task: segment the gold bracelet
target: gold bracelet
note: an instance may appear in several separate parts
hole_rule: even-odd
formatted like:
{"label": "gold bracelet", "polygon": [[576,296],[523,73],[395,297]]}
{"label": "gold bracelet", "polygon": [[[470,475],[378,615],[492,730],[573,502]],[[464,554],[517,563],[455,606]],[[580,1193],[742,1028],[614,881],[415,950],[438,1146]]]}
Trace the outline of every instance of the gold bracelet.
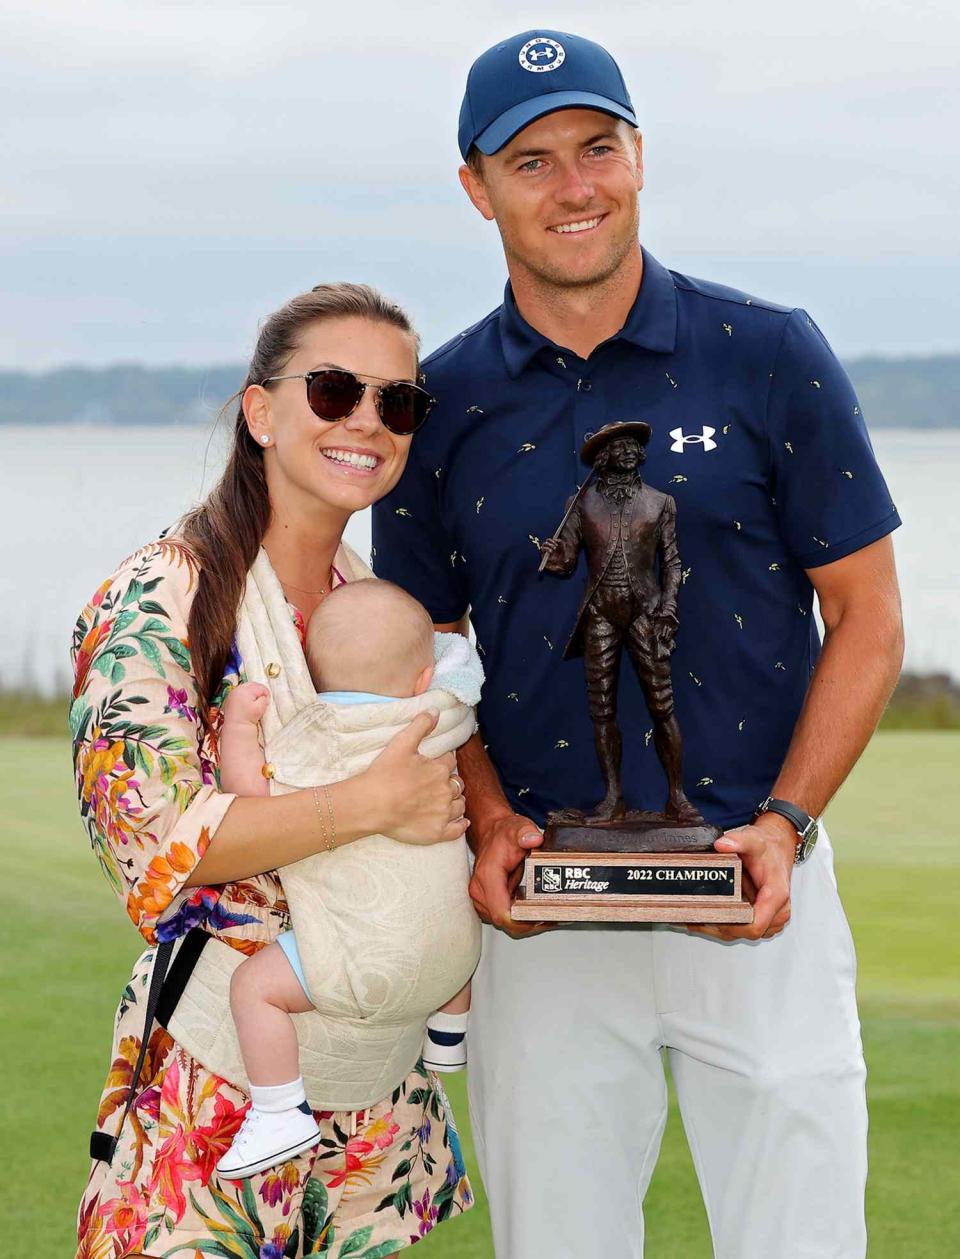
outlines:
{"label": "gold bracelet", "polygon": [[313,785],[312,790],[313,800],[319,823],[322,837],[325,844],[327,843],[326,831],[326,827],[317,787]]}
{"label": "gold bracelet", "polygon": [[[314,786],[312,790],[314,803],[320,824],[321,831],[327,851],[333,851],[336,846],[336,827],[331,795],[328,786],[324,785],[320,788]],[[320,800],[319,790],[323,791],[326,801],[326,810],[329,821],[329,829]]]}
{"label": "gold bracelet", "polygon": [[329,850],[332,851],[336,848],[336,825],[331,793],[328,785],[323,785],[322,789],[326,800],[329,819],[330,833],[328,844]]}

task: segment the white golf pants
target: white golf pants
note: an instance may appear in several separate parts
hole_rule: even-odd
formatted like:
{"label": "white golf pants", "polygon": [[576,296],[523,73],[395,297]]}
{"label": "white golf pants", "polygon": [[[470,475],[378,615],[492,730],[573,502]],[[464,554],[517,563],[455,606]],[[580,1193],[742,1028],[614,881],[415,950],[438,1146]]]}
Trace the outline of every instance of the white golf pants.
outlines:
{"label": "white golf pants", "polygon": [[791,922],[774,940],[727,944],[672,928],[576,925],[517,942],[485,926],[482,958],[474,980],[469,1079],[473,1132],[489,1200],[497,1259],[641,1259],[644,1235],[642,1204],[658,1155],[667,1109],[662,1052],[667,1053],[718,1259],[861,1259],[867,1251],[863,1207],[866,1172],[865,1072],[855,998],[855,954],[836,886],[829,843],[823,831],[811,860],[793,871]]}

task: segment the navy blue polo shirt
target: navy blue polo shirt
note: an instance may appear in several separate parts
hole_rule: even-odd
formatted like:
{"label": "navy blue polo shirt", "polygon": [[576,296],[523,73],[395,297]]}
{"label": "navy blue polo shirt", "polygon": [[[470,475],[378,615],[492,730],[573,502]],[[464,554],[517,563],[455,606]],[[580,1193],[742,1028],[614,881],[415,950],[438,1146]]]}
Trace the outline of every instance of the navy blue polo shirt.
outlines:
{"label": "navy blue polo shirt", "polygon": [[[469,609],[487,675],[479,712],[482,734],[512,807],[541,822],[550,808],[592,806],[603,794],[588,711],[583,659],[562,659],[587,578],[584,556],[572,577],[538,576],[539,543],[557,529],[566,501],[587,474],[577,455],[586,436],[612,421],[643,419],[653,427],[642,478],[675,498],[682,574],[672,672],[676,711],[684,742],[684,788],[709,820],[726,827],[744,823],[769,791],[781,767],[819,649],[808,570],[840,559],[891,532],[901,522],[877,465],[852,385],[808,314],[669,271],[644,251],[643,279],[623,329],[584,360],[526,324],[507,285],[503,306],[432,354],[423,365],[427,386],[439,403],[412,445],[408,465],[396,489],[373,509],[374,567],[418,598],[437,622],[453,622]],[[652,725],[638,682],[624,654],[618,694],[626,801],[630,808],[661,809],[667,782],[653,746]]]}

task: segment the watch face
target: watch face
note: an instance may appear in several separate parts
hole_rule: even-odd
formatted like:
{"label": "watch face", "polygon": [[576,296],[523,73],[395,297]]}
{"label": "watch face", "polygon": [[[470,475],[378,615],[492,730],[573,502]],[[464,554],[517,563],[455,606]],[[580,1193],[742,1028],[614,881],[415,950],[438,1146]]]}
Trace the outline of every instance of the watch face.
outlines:
{"label": "watch face", "polygon": [[814,849],[818,838],[818,824],[814,821],[810,828],[808,833],[799,846],[800,849],[798,857],[799,862],[807,859]]}

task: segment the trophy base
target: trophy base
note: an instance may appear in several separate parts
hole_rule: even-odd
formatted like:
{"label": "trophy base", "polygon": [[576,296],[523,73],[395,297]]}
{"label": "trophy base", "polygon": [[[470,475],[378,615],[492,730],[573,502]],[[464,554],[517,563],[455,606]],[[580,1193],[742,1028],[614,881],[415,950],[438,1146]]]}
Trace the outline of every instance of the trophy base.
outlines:
{"label": "trophy base", "polygon": [[577,810],[567,809],[550,813],[546,820],[543,843],[539,851],[589,853],[593,852],[616,853],[713,853],[715,840],[723,833],[721,829],[702,820],[694,822],[678,822],[659,813],[633,811],[618,819],[609,821],[592,821]]}
{"label": "trophy base", "polygon": [[753,906],[742,897],[742,863],[738,855],[713,852],[632,852],[588,851],[572,852],[540,848],[526,856],[523,877],[510,911],[515,921],[571,922],[748,923],[753,921]]}

